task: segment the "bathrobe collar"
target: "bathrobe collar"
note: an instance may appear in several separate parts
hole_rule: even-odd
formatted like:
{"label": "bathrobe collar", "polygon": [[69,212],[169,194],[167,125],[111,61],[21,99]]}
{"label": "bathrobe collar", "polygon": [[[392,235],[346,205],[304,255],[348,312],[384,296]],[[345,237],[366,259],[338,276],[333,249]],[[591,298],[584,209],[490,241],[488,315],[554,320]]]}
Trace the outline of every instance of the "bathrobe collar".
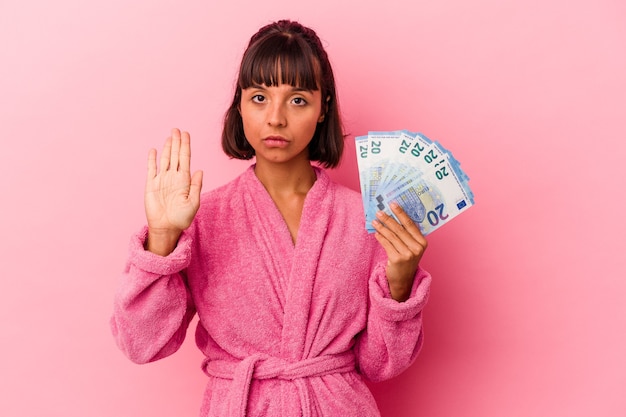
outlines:
{"label": "bathrobe collar", "polygon": [[244,199],[249,215],[253,221],[252,233],[258,245],[266,254],[265,258],[268,268],[273,272],[279,281],[278,286],[283,293],[279,295],[284,307],[284,318],[281,345],[281,357],[295,361],[306,359],[311,347],[305,345],[309,316],[309,310],[318,263],[333,209],[334,191],[330,179],[324,170],[314,166],[317,179],[305,198],[297,239],[294,246],[286,223],[266,189],[254,174],[254,164],[241,176],[247,189]]}

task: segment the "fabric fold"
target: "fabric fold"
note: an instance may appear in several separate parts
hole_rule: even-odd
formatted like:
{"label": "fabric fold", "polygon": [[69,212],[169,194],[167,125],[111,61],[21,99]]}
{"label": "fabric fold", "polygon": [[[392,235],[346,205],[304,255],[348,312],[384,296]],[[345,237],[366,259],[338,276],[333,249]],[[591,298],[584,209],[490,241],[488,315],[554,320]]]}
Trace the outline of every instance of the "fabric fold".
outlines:
{"label": "fabric fold", "polygon": [[191,258],[191,248],[193,241],[192,237],[194,230],[194,224],[182,233],[177,245],[173,252],[167,256],[160,256],[146,250],[144,246],[147,239],[148,231],[147,225],[131,238],[129,247],[130,251],[129,263],[144,271],[159,275],[170,275],[179,272],[189,265]]}
{"label": "fabric fold", "polygon": [[379,264],[375,269],[373,276],[369,283],[371,306],[372,310],[380,317],[385,320],[398,322],[408,320],[414,317],[421,312],[428,299],[431,277],[422,268],[418,268],[413,284],[409,298],[403,302],[398,302],[391,297],[385,273],[385,265]]}

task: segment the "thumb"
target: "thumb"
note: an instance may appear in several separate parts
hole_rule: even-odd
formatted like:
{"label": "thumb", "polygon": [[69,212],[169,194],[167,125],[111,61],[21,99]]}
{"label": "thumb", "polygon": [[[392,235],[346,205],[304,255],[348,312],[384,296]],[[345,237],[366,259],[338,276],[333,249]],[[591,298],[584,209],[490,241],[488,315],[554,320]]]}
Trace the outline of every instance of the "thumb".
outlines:
{"label": "thumb", "polygon": [[189,197],[192,202],[194,206],[198,206],[200,201],[200,196],[202,187],[203,171],[196,171],[191,178],[191,182],[189,192]]}

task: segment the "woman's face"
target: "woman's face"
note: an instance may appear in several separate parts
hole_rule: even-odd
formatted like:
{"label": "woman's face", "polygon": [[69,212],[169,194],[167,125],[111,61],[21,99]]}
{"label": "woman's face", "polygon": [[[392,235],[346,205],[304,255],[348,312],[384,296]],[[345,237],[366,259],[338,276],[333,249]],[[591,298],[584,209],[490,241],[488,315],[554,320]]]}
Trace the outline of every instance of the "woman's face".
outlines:
{"label": "woman's face", "polygon": [[323,120],[321,90],[307,90],[284,84],[269,87],[263,84],[250,87],[242,90],[240,109],[245,136],[250,144],[255,150],[257,163],[269,162],[282,163],[303,160],[308,161],[308,146],[314,134],[318,123]]}

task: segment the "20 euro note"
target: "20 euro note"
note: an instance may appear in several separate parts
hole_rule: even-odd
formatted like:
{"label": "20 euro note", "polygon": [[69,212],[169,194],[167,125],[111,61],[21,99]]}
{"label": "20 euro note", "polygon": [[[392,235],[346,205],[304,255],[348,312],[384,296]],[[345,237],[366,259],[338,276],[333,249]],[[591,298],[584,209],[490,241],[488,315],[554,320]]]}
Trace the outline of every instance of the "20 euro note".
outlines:
{"label": "20 euro note", "polygon": [[371,222],[375,217],[377,211],[381,210],[396,218],[388,205],[392,202],[397,202],[407,214],[419,227],[423,235],[427,235],[448,222],[474,204],[473,196],[467,185],[467,181],[459,176],[457,168],[453,167],[448,159],[444,158],[423,173],[414,176],[400,183],[394,188],[376,196],[376,205],[370,206],[366,215],[366,227],[369,232],[374,232]]}
{"label": "20 euro note", "polygon": [[366,136],[359,136],[355,138],[356,151],[363,204],[364,208],[368,206],[373,198],[377,195],[379,186],[381,185],[389,165],[394,163],[395,153],[395,147],[394,143],[399,137],[399,132],[371,132]]}
{"label": "20 euro note", "polygon": [[414,175],[414,171],[409,160],[415,154],[416,150],[422,149],[430,145],[430,141],[422,135],[413,133],[406,131],[399,131],[399,135],[397,136],[397,140],[389,143],[388,157],[391,161],[384,173],[380,186],[381,190],[384,190],[398,182],[408,175]]}
{"label": "20 euro note", "polygon": [[355,144],[357,159],[357,163],[359,174],[359,179],[363,205],[365,208],[368,204],[368,192],[367,188],[368,180],[367,176],[368,172],[368,136],[356,136],[355,139]]}
{"label": "20 euro note", "polygon": [[367,166],[369,167],[367,181],[370,182],[366,185],[368,192],[368,200],[371,201],[378,192],[378,188],[382,186],[389,170],[393,165],[396,154],[395,150],[398,146],[400,135],[400,131],[391,131],[389,132],[369,132],[367,136],[368,140],[367,153],[368,151],[368,159]]}

